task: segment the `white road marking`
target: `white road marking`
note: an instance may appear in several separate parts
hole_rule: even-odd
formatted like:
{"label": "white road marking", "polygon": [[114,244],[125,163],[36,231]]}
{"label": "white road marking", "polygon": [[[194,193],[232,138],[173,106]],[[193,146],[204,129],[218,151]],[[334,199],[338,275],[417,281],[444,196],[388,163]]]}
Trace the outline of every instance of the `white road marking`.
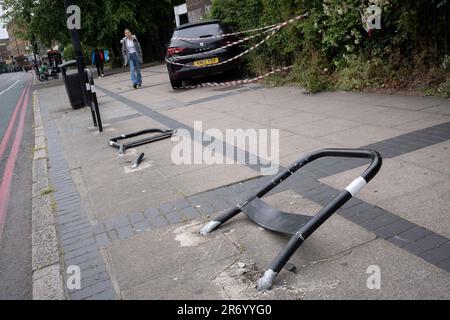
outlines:
{"label": "white road marking", "polygon": [[1,92],[0,91],[0,96],[16,85],[19,81],[20,83],[20,80],[16,80],[16,82],[15,82],[6,89]]}

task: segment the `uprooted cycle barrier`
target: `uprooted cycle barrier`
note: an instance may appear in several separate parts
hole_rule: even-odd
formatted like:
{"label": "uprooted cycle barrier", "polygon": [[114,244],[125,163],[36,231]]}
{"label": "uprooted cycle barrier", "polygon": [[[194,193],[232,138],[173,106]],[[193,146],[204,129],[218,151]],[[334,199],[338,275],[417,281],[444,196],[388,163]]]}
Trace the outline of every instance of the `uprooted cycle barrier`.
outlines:
{"label": "uprooted cycle barrier", "polygon": [[[257,224],[268,230],[292,235],[291,239],[272,262],[270,266],[258,281],[258,290],[266,290],[271,288],[274,279],[291,257],[304,241],[341,207],[361,190],[378,172],[382,165],[382,157],[378,152],[371,150],[343,149],[323,149],[312,153],[304,158],[297,161],[288,168],[276,176],[256,193],[247,200],[227,211],[223,214],[203,227],[199,232],[203,235],[207,235],[221,225],[241,212],[245,213],[247,216]],[[361,176],[356,179],[334,198],[315,215],[311,216],[281,212],[265,203],[261,198],[292,175],[298,170],[309,163],[324,157],[357,158],[370,159],[371,163]]]}
{"label": "uprooted cycle barrier", "polygon": [[131,168],[134,169],[138,168],[138,167],[142,162],[142,161],[144,158],[145,154],[143,153],[141,153],[133,162]]}
{"label": "uprooted cycle barrier", "polygon": [[[122,135],[118,137],[112,138],[109,141],[109,146],[119,149],[121,154],[125,153],[127,149],[143,145],[162,140],[170,138],[175,134],[176,130],[164,129],[148,129],[134,133]],[[144,138],[126,143],[119,143],[119,141],[125,140],[145,135],[150,135]]]}

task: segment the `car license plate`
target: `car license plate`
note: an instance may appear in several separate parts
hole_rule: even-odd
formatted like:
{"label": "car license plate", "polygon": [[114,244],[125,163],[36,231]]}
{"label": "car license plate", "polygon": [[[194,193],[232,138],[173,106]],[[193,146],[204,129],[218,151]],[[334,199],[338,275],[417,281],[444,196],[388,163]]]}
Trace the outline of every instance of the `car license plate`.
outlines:
{"label": "car license plate", "polygon": [[219,58],[217,57],[213,58],[205,59],[202,60],[194,61],[194,66],[200,67],[210,65],[219,63]]}

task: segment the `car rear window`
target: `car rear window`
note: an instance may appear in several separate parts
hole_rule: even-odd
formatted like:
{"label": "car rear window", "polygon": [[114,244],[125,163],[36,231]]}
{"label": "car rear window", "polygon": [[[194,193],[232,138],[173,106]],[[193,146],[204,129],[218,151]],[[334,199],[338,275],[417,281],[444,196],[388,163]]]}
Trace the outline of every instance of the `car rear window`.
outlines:
{"label": "car rear window", "polygon": [[209,24],[194,26],[187,28],[175,31],[173,37],[184,37],[197,38],[211,36],[219,35],[225,33],[227,33],[227,28],[224,26],[220,24],[216,23],[212,24]]}

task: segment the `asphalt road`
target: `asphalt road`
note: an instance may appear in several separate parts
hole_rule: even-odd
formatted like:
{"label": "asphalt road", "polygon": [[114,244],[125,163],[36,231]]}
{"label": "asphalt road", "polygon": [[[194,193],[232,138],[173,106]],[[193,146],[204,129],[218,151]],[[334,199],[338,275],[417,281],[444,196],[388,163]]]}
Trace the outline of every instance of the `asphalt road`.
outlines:
{"label": "asphalt road", "polygon": [[[26,92],[27,84],[33,74],[17,73],[0,75],[0,140],[2,144],[0,148],[0,175],[1,179],[0,192],[0,299],[32,299],[31,234],[31,213],[32,157],[34,145],[32,122],[32,109],[31,104],[32,90],[30,82],[29,96]],[[18,103],[20,99],[24,103]]]}

